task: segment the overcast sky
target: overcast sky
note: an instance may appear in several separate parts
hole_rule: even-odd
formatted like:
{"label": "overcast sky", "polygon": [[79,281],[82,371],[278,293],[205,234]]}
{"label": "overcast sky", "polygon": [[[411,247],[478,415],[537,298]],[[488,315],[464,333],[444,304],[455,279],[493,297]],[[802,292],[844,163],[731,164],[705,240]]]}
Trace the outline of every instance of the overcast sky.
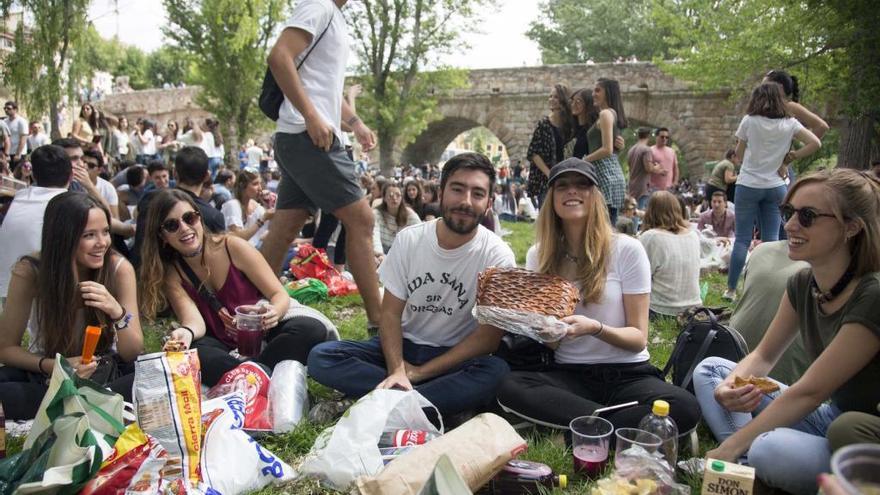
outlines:
{"label": "overcast sky", "polygon": [[[525,37],[529,22],[538,16],[537,2],[518,0],[498,0],[498,6],[480,22],[483,34],[467,34],[464,39],[473,47],[466,52],[454,55],[446,60],[450,65],[469,68],[493,68],[540,64],[540,55],[537,45]],[[161,0],[94,0],[90,12],[90,19],[103,36],[109,38],[118,33],[123,42],[137,46],[150,52],[164,43],[160,27],[166,23],[165,13]],[[115,13],[117,2],[119,10],[118,19]]]}

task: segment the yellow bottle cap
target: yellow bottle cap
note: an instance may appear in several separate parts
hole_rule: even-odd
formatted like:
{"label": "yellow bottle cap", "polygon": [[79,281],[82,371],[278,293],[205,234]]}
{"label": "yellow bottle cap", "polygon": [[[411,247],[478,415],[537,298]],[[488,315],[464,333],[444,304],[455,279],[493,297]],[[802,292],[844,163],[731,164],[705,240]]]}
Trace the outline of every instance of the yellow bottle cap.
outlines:
{"label": "yellow bottle cap", "polygon": [[559,483],[559,487],[563,489],[567,488],[568,478],[567,480],[567,475],[563,474],[558,475]]}
{"label": "yellow bottle cap", "polygon": [[661,400],[656,400],[653,404],[652,413],[658,416],[668,416],[670,408],[668,402]]}

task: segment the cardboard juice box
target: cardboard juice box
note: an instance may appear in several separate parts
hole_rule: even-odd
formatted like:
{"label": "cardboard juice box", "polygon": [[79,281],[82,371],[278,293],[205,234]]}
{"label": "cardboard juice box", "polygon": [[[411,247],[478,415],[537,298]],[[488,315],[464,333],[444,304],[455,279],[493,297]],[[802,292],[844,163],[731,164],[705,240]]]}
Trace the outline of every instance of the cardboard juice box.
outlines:
{"label": "cardboard juice box", "polygon": [[733,463],[707,458],[706,462],[701,495],[752,495],[755,476],[755,472],[754,468]]}

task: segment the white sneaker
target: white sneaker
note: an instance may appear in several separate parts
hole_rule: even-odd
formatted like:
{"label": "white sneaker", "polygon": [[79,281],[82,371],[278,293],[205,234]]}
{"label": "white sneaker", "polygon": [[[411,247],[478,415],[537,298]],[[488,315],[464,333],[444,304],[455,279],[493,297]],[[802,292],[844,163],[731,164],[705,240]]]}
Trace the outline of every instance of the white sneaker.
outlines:
{"label": "white sneaker", "polygon": [[734,302],[736,299],[736,294],[735,290],[727,289],[722,295],[722,299],[726,300],[727,301]]}

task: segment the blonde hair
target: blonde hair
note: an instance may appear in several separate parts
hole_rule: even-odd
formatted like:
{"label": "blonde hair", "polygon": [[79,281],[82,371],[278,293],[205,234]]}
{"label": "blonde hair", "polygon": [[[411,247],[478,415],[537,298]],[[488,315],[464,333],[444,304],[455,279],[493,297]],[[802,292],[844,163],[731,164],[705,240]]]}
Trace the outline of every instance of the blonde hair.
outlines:
{"label": "blonde hair", "polygon": [[844,225],[848,222],[855,222],[860,229],[850,240],[850,253],[855,261],[855,276],[861,276],[865,274],[880,271],[880,182],[871,172],[840,168],[815,172],[803,177],[791,186],[783,202],[788,203],[797,191],[806,184],[822,184],[831,192],[831,213]]}
{"label": "blonde hair", "polygon": [[[609,220],[604,197],[599,189],[593,186],[586,201],[589,211],[587,217],[584,221],[587,225],[584,238],[579,240],[581,245],[575,256],[584,255],[577,265],[577,282],[581,284],[581,296],[583,304],[601,302],[604,292],[609,262],[613,231]],[[544,206],[540,210],[537,225],[537,233],[538,273],[559,274],[561,270],[561,262],[565,259],[566,247],[562,222],[554,210],[554,191],[552,185],[547,190]]]}
{"label": "blonde hair", "polygon": [[666,230],[675,233],[679,233],[690,228],[689,222],[685,220],[684,212],[682,210],[681,203],[676,196],[667,191],[657,191],[650,196],[646,211],[642,229],[644,231],[655,228]]}

